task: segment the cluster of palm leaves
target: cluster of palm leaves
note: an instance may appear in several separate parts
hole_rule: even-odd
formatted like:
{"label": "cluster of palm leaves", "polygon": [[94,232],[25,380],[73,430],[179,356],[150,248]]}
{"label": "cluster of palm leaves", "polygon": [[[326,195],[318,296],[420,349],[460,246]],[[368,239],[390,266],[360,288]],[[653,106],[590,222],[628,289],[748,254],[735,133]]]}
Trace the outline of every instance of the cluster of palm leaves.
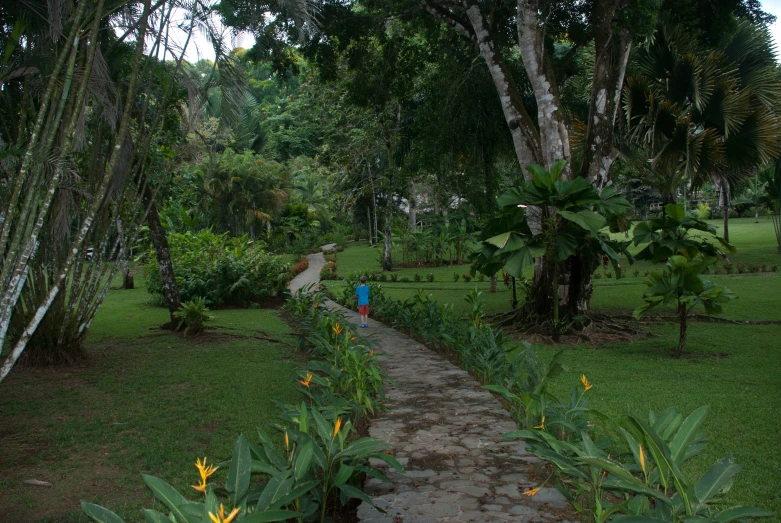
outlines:
{"label": "cluster of palm leaves", "polygon": [[690,181],[693,188],[715,179],[726,192],[743,178],[753,174],[758,168],[775,160],[781,153],[781,124],[774,107],[781,94],[781,77],[775,63],[774,51],[768,32],[743,20],[718,49],[703,48],[689,31],[661,21],[650,44],[636,53],[633,74],[628,76],[623,98],[625,122],[632,142],[641,144],[648,160],[645,169],[644,184],[657,188],[665,201],[673,201],[681,184]]}

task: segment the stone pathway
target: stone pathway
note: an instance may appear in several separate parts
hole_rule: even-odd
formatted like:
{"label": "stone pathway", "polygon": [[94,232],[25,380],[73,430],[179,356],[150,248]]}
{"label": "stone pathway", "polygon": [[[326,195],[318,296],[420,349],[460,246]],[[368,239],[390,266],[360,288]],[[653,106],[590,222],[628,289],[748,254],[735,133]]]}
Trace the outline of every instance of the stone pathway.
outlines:
{"label": "stone pathway", "polygon": [[[376,464],[391,478],[392,485],[370,478],[366,480],[365,490],[377,506],[385,510],[385,515],[364,502],[358,509],[359,520],[369,523],[498,522],[538,522],[577,521],[577,515],[556,488],[541,488],[533,498],[521,494],[540,485],[528,475],[530,465],[540,461],[527,453],[523,442],[501,442],[502,434],[516,429],[514,422],[495,397],[487,391],[470,375],[412,339],[391,328],[370,319],[371,328],[363,331],[376,345],[389,379],[386,385],[386,411],[372,421],[370,434],[395,446],[393,454],[405,468],[406,474],[399,474],[379,460]],[[350,323],[359,323],[358,313],[342,309]],[[298,276],[303,276],[314,267],[310,256],[310,269]],[[306,275],[302,280],[309,282],[312,278]]]}
{"label": "stone pathway", "polygon": [[307,257],[309,264],[307,269],[295,276],[289,285],[289,289],[292,294],[294,294],[301,288],[306,285],[319,283],[320,279],[320,273],[326,262],[325,258],[322,252],[314,254],[307,255]]}

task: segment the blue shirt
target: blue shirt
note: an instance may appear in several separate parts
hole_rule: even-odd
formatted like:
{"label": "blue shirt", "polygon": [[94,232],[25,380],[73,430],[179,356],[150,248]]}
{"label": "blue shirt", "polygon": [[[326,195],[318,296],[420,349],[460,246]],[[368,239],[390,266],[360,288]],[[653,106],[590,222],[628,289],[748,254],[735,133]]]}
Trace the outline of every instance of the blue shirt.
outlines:
{"label": "blue shirt", "polygon": [[355,295],[358,296],[358,300],[357,305],[361,306],[362,305],[369,305],[369,294],[370,288],[366,285],[361,285],[356,288]]}

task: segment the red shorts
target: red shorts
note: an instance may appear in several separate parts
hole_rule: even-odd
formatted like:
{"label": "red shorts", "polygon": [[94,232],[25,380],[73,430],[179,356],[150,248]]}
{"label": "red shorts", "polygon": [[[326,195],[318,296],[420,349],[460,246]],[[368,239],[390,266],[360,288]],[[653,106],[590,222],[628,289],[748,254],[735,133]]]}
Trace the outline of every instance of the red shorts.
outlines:
{"label": "red shorts", "polygon": [[359,305],[358,307],[358,311],[360,315],[363,315],[368,316],[369,312],[369,305]]}

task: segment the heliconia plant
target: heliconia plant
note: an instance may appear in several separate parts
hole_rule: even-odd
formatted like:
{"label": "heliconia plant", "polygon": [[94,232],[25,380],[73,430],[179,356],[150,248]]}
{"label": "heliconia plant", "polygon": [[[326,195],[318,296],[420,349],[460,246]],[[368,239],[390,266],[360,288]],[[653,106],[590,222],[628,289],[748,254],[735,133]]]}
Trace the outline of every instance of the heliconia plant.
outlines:
{"label": "heliconia plant", "polygon": [[[709,410],[707,406],[696,409],[685,418],[676,408],[667,409],[660,415],[651,412],[647,418],[635,415],[627,416],[619,429],[629,451],[617,448],[612,439],[594,440],[592,413],[583,406],[575,406],[588,422],[575,426],[570,423],[553,422],[545,417],[536,427],[505,433],[504,440],[525,439],[530,452],[554,466],[554,484],[579,512],[590,514],[596,523],[608,521],[624,523],[681,523],[700,521],[725,523],[730,521],[771,516],[772,512],[749,506],[723,507],[723,496],[731,487],[740,468],[731,458],[720,459],[700,478],[692,478],[682,470],[683,464],[706,448],[701,428]],[[583,397],[593,386],[582,376],[583,391],[576,396]],[[539,487],[523,493],[532,497],[539,491]]]}

